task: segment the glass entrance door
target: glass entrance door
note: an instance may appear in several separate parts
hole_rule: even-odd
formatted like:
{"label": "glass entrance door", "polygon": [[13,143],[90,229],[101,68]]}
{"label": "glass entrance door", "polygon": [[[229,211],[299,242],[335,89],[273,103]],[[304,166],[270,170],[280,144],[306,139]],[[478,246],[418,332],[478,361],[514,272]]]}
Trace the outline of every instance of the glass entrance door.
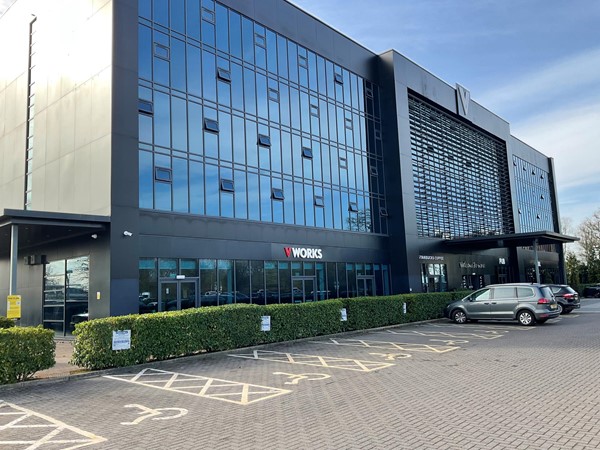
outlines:
{"label": "glass entrance door", "polygon": [[197,280],[191,280],[178,280],[160,281],[159,297],[159,311],[171,311],[192,308],[196,306]]}
{"label": "glass entrance door", "polygon": [[293,303],[312,302],[315,298],[315,277],[292,277],[292,293]]}
{"label": "glass entrance door", "polygon": [[359,297],[365,297],[374,296],[375,293],[374,286],[375,288],[374,277],[368,277],[359,276],[357,279],[357,293]]}

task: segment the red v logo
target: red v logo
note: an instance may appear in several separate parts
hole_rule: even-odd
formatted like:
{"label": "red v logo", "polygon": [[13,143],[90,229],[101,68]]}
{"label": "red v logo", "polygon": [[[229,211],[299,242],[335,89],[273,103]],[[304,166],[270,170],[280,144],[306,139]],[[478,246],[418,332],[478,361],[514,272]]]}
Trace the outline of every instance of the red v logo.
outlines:
{"label": "red v logo", "polygon": [[291,252],[291,248],[287,247],[285,247],[284,249],[286,256],[286,257],[290,257]]}

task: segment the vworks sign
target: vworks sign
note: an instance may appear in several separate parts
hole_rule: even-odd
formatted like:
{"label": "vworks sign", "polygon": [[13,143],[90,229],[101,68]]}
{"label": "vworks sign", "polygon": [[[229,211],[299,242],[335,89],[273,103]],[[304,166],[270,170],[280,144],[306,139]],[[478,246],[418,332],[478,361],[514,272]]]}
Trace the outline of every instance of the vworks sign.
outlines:
{"label": "vworks sign", "polygon": [[306,248],[302,248],[284,247],[284,252],[285,250],[286,257],[290,258],[291,257],[305,259],[322,259],[322,249]]}

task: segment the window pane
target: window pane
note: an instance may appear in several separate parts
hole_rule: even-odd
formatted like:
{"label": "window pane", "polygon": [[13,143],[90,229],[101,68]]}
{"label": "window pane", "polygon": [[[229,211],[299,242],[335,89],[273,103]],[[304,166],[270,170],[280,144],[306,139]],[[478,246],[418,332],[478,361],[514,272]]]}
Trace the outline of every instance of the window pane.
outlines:
{"label": "window pane", "polygon": [[266,299],[264,281],[264,265],[263,261],[251,261],[251,281],[252,303],[256,304],[260,304],[264,305],[266,303]]}
{"label": "window pane", "polygon": [[236,303],[251,303],[250,275],[250,265],[249,261],[235,261],[235,271]]}
{"label": "window pane", "polygon": [[189,165],[190,169],[190,212],[194,214],[204,214],[205,210],[204,207],[204,175],[203,164],[200,162],[190,161]]}
{"label": "window pane", "polygon": [[188,164],[187,160],[178,158],[173,158],[173,211],[182,212],[188,212]]}

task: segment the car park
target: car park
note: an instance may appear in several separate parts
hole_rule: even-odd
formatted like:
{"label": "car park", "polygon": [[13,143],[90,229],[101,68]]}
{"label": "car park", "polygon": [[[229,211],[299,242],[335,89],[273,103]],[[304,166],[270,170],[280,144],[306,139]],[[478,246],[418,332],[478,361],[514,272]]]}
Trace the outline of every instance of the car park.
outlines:
{"label": "car park", "polygon": [[567,285],[550,285],[553,294],[558,303],[558,309],[560,314],[567,314],[571,313],[575,309],[580,309],[580,301],[579,294],[574,289]]}
{"label": "car park", "polygon": [[528,326],[538,323],[543,323],[560,315],[557,302],[553,295],[550,286],[541,284],[510,283],[506,284],[491,285],[478,290],[458,301],[450,303],[444,310],[444,315],[456,323],[462,324],[468,321],[489,320],[517,320],[521,325]]}

